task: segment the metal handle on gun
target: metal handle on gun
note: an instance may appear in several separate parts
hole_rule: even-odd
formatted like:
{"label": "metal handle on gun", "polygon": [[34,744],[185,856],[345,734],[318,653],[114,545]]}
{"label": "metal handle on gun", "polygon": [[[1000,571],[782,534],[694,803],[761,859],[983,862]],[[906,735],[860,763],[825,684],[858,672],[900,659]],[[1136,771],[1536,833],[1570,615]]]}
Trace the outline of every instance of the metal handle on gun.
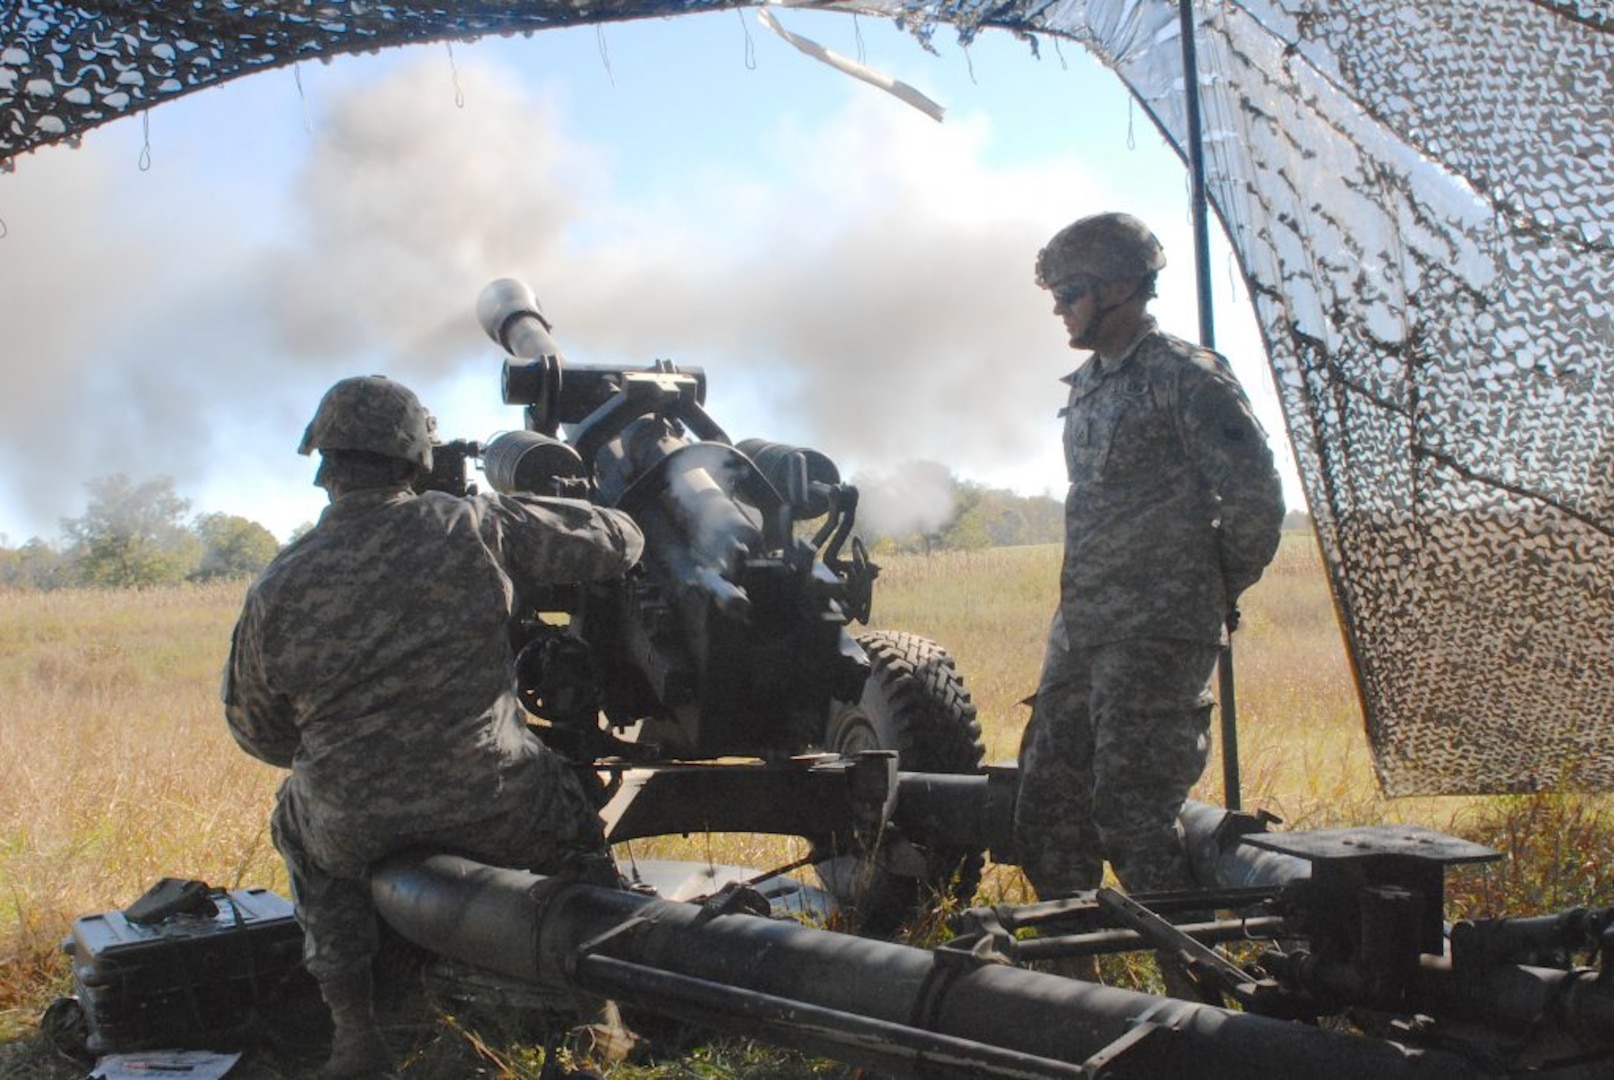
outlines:
{"label": "metal handle on gun", "polygon": [[1218,661],[1218,693],[1223,766],[1224,804],[1228,810],[1237,811],[1241,809],[1241,801],[1234,671],[1232,648],[1233,635],[1239,625],[1239,610],[1235,607],[1228,614],[1225,621],[1227,639]]}

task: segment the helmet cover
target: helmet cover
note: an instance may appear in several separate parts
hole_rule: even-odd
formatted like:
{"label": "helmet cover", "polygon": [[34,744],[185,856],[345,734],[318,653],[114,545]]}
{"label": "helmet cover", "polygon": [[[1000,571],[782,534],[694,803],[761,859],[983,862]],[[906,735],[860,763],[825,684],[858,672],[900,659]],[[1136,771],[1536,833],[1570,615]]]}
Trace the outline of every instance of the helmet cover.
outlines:
{"label": "helmet cover", "polygon": [[1036,281],[1041,288],[1054,289],[1079,277],[1095,278],[1101,281],[1119,281],[1142,278],[1163,268],[1166,263],[1164,251],[1158,240],[1143,222],[1129,214],[1109,212],[1083,217],[1057,233],[1038,254],[1036,260]]}
{"label": "helmet cover", "polygon": [[413,392],[404,386],[381,375],[343,379],[327,390],[304,434],[297,452],[306,456],[316,449],[364,451],[407,460],[428,471],[432,468],[432,419]]}

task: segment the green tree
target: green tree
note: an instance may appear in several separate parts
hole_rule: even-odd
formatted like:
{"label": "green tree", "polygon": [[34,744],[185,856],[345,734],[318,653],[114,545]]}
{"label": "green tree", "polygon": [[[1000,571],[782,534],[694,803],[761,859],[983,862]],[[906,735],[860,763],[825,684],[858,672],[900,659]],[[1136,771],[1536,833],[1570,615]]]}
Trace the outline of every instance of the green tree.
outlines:
{"label": "green tree", "polygon": [[928,461],[907,462],[888,473],[861,473],[852,478],[861,495],[858,511],[858,532],[875,553],[928,552],[938,549],[977,550],[985,547],[1061,543],[1064,535],[1064,503],[1048,495],[1028,496],[959,479],[944,466]]}
{"label": "green tree", "polygon": [[911,551],[928,551],[941,542],[942,535],[957,515],[957,480],[945,466],[935,462],[919,460],[904,462],[889,471],[860,473],[852,479],[860,494],[857,515],[859,534],[878,550]]}
{"label": "green tree", "polygon": [[136,484],[123,472],[89,481],[86,485],[90,495],[84,516],[62,521],[81,583],[114,587],[141,587],[182,582],[200,561],[201,543],[180,521],[190,504],[174,492],[171,478],[161,477]]}
{"label": "green tree", "polygon": [[192,528],[202,547],[200,562],[190,576],[192,580],[200,581],[253,576],[262,570],[277,553],[279,545],[272,533],[261,524],[239,516],[216,512],[197,516]]}
{"label": "green tree", "polygon": [[48,590],[71,584],[74,579],[73,567],[63,553],[46,541],[35,536],[16,550],[0,550],[0,583],[16,588]]}
{"label": "green tree", "polygon": [[1065,514],[1063,501],[1046,495],[1028,497],[1018,506],[1025,517],[1026,529],[1021,542],[1031,544],[1062,543],[1064,538]]}
{"label": "green tree", "polygon": [[987,519],[987,526],[992,546],[1014,546],[1024,543],[1027,530],[1026,515],[1015,505],[1002,505],[995,508],[995,513]]}
{"label": "green tree", "polygon": [[992,501],[987,498],[988,492],[981,485],[967,481],[954,484],[953,514],[941,532],[939,546],[943,549],[973,551],[983,549],[992,545],[990,518],[993,514]]}

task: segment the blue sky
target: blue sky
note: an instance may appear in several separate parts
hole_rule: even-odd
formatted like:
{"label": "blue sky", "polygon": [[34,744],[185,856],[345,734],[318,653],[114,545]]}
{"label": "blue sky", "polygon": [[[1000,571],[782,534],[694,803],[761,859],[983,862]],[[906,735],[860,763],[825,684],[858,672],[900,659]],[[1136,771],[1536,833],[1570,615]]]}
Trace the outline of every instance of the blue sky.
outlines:
{"label": "blue sky", "polygon": [[[1102,209],[1129,209],[1154,225],[1172,257],[1156,308],[1167,330],[1196,334],[1184,170],[1112,76],[1076,46],[1043,40],[1040,61],[1014,37],[987,31],[966,52],[943,27],[933,56],[888,22],[775,8],[784,27],[909,83],[948,109],[940,124],[893,97],[802,55],[746,13],[729,12],[399,50],[262,73],[91,132],[79,149],[53,148],[23,159],[0,182],[0,320],[7,342],[0,436],[15,467],[0,482],[0,531],[12,542],[59,535],[61,518],[82,512],[85,481],[112,472],[170,476],[195,511],[238,512],[284,535],[317,515],[324,499],[294,447],[320,393],[336,377],[382,371],[416,387],[446,434],[481,439],[520,420],[498,397],[499,354],[471,318],[477,289],[496,276],[520,276],[536,290],[574,362],[643,363],[660,356],[707,370],[710,410],[735,438],[758,436],[818,447],[848,471],[878,476],[913,458],[939,461],[963,476],[1032,493],[1061,491],[1055,380],[1077,362],[1030,273],[1036,247],[1071,218]],[[1256,335],[1225,244],[1213,253],[1219,335],[1280,449],[1293,505],[1301,499]]]}

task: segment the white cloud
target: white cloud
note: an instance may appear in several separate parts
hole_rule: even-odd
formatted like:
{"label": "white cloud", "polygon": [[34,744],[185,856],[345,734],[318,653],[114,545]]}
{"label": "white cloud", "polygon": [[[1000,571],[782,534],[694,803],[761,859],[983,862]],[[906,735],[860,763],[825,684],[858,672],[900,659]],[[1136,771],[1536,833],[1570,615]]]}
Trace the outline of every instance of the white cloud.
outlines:
{"label": "white cloud", "polygon": [[[707,369],[714,415],[731,433],[814,445],[850,471],[883,471],[917,458],[1034,492],[1059,486],[1056,378],[1075,361],[1029,269],[1039,244],[1077,212],[1113,201],[1073,149],[1003,166],[990,118],[955,109],[941,126],[873,92],[852,94],[830,112],[781,111],[770,129],[751,133],[754,152],[672,158],[589,141],[552,85],[536,88],[510,70],[462,56],[456,66],[465,106],[444,90],[440,63],[405,53],[376,79],[348,80],[314,103],[312,130],[278,151],[291,185],[229,181],[227,162],[191,155],[143,174],[111,156],[117,144],[40,154],[0,181],[0,210],[11,232],[0,244],[7,394],[0,396],[0,450],[36,465],[0,480],[0,532],[55,535],[58,516],[78,512],[85,480],[114,471],[171,475],[199,509],[244,513],[283,535],[319,510],[306,465],[291,453],[319,394],[336,377],[379,370],[409,381],[438,412],[445,434],[481,437],[520,420],[498,401],[497,356],[471,317],[477,290],[494,276],[523,276],[539,295],[573,361],[643,364],[659,356]],[[1185,226],[1161,223],[1168,246],[1187,252]]]}
{"label": "white cloud", "polygon": [[620,207],[619,229],[572,270],[559,301],[547,309],[559,322],[563,342],[624,359],[667,355],[706,367],[714,387],[733,379],[760,380],[775,388],[772,415],[834,457],[850,457],[872,468],[923,456],[957,467],[1000,467],[1025,458],[1056,431],[1027,421],[1051,418],[1058,403],[1055,379],[1071,361],[1030,269],[1034,252],[1086,182],[1069,156],[1029,168],[992,170],[982,163],[992,133],[984,117],[967,117],[941,126],[860,96],[835,115],[785,121],[768,141],[762,172],[699,179],[640,212]]}

